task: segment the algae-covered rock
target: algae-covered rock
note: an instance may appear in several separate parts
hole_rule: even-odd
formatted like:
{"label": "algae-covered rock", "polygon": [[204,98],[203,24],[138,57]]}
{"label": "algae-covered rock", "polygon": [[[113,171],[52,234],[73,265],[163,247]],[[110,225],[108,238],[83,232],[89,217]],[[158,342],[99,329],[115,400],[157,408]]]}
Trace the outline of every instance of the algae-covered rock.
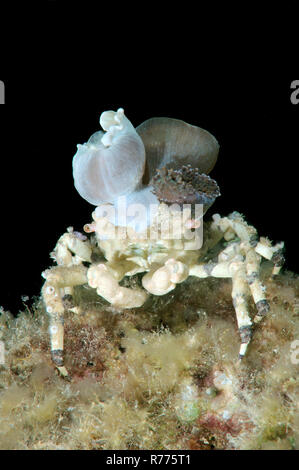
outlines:
{"label": "algae-covered rock", "polygon": [[[173,291],[162,297],[151,296],[142,308],[117,311],[86,286],[76,288],[75,297],[78,313],[69,310],[65,316],[65,364],[70,376],[69,381],[60,376],[51,362],[48,329],[48,317],[39,298],[16,318],[3,310],[0,316],[0,331],[4,360],[0,367],[0,449],[299,449],[299,277],[287,271],[271,279],[268,262],[262,264],[262,275],[271,309],[267,317],[256,327],[245,358],[239,363],[238,354],[240,341],[231,294],[231,280],[210,278],[200,280],[191,277]],[[138,283],[138,275],[125,282]],[[255,312],[253,301],[250,307],[252,317]]]}

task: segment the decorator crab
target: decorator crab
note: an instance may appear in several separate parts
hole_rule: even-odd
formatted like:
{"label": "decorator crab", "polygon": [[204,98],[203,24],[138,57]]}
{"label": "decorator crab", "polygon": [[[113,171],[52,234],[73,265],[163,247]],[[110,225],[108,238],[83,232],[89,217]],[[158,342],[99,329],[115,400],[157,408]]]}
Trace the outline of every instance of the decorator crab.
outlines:
{"label": "decorator crab", "polygon": [[[269,310],[265,289],[259,278],[261,257],[274,261],[273,275],[278,274],[283,261],[283,242],[274,246],[265,238],[259,238],[255,229],[247,224],[242,215],[235,212],[226,217],[215,214],[210,222],[203,223],[202,216],[220,194],[217,183],[207,175],[216,163],[219,147],[218,142],[209,132],[176,119],[166,118],[155,118],[147,120],[135,129],[129,120],[125,117],[123,109],[101,113],[100,123],[105,132],[98,131],[83,145],[79,145],[73,160],[73,171],[75,186],[81,196],[96,207],[92,215],[94,221],[85,225],[84,230],[89,236],[76,232],[70,227],[59,239],[52,255],[58,265],[43,271],[43,276],[46,280],[42,289],[42,295],[50,320],[51,353],[53,361],[63,376],[68,374],[63,361],[63,319],[66,301],[71,297],[74,286],[87,284],[116,308],[136,308],[142,306],[149,294],[161,296],[176,288],[176,284],[184,282],[189,275],[204,278],[210,276],[232,279],[232,296],[241,340],[240,357],[244,356],[252,335],[252,322],[259,322]],[[141,289],[124,287],[118,283],[125,277],[144,272]],[[256,307],[256,316],[251,320],[247,305],[248,294],[253,297]],[[99,262],[99,251],[104,257],[106,262]]]}

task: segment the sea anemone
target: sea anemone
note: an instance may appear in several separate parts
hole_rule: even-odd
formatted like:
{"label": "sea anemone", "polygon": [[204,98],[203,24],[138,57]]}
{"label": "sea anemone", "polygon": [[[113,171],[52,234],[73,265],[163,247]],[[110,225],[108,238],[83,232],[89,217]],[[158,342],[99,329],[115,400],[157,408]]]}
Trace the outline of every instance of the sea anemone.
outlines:
{"label": "sea anemone", "polygon": [[[217,140],[207,131],[179,120],[170,118],[152,118],[139,125],[136,130],[124,114],[122,107],[117,112],[107,111],[101,114],[100,123],[105,132],[99,131],[91,136],[87,143],[78,146],[78,150],[73,159],[73,173],[75,186],[81,196],[93,205],[100,206],[97,211],[108,210],[110,205],[116,208],[120,207],[120,198],[125,198],[125,207],[141,204],[145,208],[143,221],[138,220],[141,231],[150,224],[155,213],[149,206],[157,205],[161,202],[183,204],[204,204],[204,213],[220,193],[216,182],[207,176],[216,163],[219,147]],[[134,224],[136,217],[123,218],[117,209],[112,222],[118,225]]]}

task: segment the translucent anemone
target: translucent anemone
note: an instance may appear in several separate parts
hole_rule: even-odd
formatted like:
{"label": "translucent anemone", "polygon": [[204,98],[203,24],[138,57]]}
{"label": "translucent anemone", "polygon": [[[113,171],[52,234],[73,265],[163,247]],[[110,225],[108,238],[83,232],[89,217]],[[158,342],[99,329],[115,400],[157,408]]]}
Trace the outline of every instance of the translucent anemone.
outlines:
{"label": "translucent anemone", "polygon": [[[155,213],[150,207],[163,202],[168,204],[188,202],[204,204],[206,210],[220,193],[217,184],[207,176],[216,163],[219,147],[217,140],[209,132],[180,120],[169,118],[153,118],[146,121],[135,129],[131,123],[124,115],[124,111],[121,107],[117,112],[111,111],[102,112],[100,123],[104,131],[99,131],[92,135],[86,144],[80,145],[73,159],[73,173],[75,186],[81,196],[90,203],[98,207],[98,212],[111,204],[116,208],[120,207],[119,200],[125,197],[126,205],[144,205],[146,215],[138,228],[142,230],[150,224]],[[116,209],[115,224],[123,225],[122,218]],[[125,224],[132,224],[136,218],[132,216],[127,218]],[[189,202],[190,194],[196,195]]]}

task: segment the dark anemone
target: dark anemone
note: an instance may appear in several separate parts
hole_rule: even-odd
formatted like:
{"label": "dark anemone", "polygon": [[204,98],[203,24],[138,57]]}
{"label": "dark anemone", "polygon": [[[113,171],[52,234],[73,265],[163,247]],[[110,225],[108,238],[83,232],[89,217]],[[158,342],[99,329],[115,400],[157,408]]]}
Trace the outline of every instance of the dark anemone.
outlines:
{"label": "dark anemone", "polygon": [[156,173],[150,183],[153,187],[153,192],[160,201],[169,205],[174,204],[178,204],[181,206],[185,204],[204,204],[204,213],[212,205],[216,198],[220,195],[220,191],[216,181],[212,179],[208,176],[199,172],[198,168],[192,168],[191,165],[186,165],[177,170],[165,167],[156,170]]}

